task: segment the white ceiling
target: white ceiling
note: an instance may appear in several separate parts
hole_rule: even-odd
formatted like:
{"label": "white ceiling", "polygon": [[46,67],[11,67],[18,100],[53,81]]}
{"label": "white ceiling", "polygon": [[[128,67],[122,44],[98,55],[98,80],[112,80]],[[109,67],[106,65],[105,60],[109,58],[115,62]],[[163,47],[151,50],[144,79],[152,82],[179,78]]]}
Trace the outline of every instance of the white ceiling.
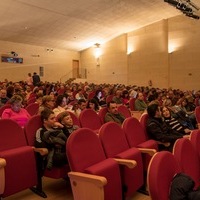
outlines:
{"label": "white ceiling", "polygon": [[[101,44],[117,36],[134,30],[160,20],[182,14],[180,11],[162,0],[0,0],[0,40],[22,43],[40,46],[44,46],[48,48],[59,48],[79,51],[89,47],[97,43]],[[200,5],[200,0],[193,0],[198,5]]]}

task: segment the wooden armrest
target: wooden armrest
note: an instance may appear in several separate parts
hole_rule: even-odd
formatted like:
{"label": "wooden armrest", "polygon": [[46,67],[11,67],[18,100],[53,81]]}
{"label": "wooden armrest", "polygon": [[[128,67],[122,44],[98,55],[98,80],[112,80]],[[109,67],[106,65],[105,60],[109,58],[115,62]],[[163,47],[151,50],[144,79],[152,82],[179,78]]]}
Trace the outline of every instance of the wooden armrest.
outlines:
{"label": "wooden armrest", "polygon": [[104,187],[107,183],[107,179],[105,177],[101,176],[93,175],[84,173],[76,172],[69,172],[68,175],[70,179],[72,191],[73,191],[73,199],[76,200],[86,200],[91,199],[100,200],[104,200]]}
{"label": "wooden armrest", "polygon": [[0,158],[0,197],[2,193],[3,194],[5,187],[5,169],[4,169],[6,165],[6,160],[4,158]]}
{"label": "wooden armrest", "polygon": [[6,160],[4,158],[0,158],[0,168],[4,168],[6,165]]}
{"label": "wooden armrest", "polygon": [[46,148],[41,148],[31,147],[35,150],[34,151],[38,153],[42,156],[44,156],[48,154],[48,149]]}
{"label": "wooden armrest", "polygon": [[[105,186],[107,183],[107,179],[105,177],[96,175],[89,174],[78,172],[69,172],[68,175],[70,179],[73,179],[73,181],[80,181],[89,182],[94,184],[98,186],[99,187]],[[74,182],[73,184],[75,184]]]}
{"label": "wooden armrest", "polygon": [[165,147],[169,147],[170,146],[170,142],[164,142],[156,141],[157,143],[165,146]]}
{"label": "wooden armrest", "polygon": [[152,156],[157,152],[156,149],[142,148],[138,148],[138,151],[139,149],[142,153],[146,153],[150,155],[151,156]]}
{"label": "wooden armrest", "polygon": [[137,162],[134,160],[124,159],[114,158],[114,160],[118,162],[118,164],[124,165],[128,167],[129,168],[133,168],[137,166]]}

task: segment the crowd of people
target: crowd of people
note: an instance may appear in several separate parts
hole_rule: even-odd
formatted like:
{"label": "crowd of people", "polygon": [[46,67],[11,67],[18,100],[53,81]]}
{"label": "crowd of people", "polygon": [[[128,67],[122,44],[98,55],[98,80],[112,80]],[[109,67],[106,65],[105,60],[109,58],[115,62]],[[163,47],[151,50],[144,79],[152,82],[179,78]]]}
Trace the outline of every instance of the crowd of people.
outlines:
{"label": "crowd of people", "polygon": [[[53,165],[59,165],[67,162],[65,154],[57,154],[65,152],[65,143],[70,134],[80,127],[74,124],[69,112],[73,112],[78,117],[85,108],[92,109],[98,113],[102,107],[107,107],[107,112],[105,116],[105,122],[113,121],[121,125],[125,119],[122,113],[118,112],[118,105],[124,105],[129,108],[129,102],[131,98],[135,98],[134,105],[135,110],[148,113],[149,117],[146,128],[149,137],[161,142],[168,142],[171,144],[166,148],[171,151],[173,144],[177,138],[187,137],[193,129],[198,128],[194,111],[196,106],[200,106],[200,91],[184,91],[177,89],[166,89],[132,86],[128,86],[121,84],[97,84],[85,82],[86,83],[72,83],[74,82],[59,83],[41,82],[36,72],[32,77],[29,72],[27,80],[18,82],[6,81],[0,83],[0,107],[7,105],[11,105],[3,111],[1,118],[9,118],[15,120],[23,128],[27,122],[31,117],[25,108],[29,103],[31,99],[39,104],[38,114],[40,114],[44,126],[36,132],[36,146],[50,148],[47,165],[50,170]],[[59,161],[60,158],[63,162]]]}

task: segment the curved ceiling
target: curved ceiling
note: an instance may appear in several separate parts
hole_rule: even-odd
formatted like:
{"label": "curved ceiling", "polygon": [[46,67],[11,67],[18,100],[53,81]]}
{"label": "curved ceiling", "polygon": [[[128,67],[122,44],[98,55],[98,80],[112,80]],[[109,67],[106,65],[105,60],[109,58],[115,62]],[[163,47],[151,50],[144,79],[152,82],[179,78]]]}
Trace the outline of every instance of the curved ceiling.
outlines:
{"label": "curved ceiling", "polygon": [[[48,47],[49,48],[58,48],[79,51],[87,48],[96,43],[103,43],[117,36],[137,29],[160,20],[176,16],[182,14],[180,11],[162,0],[55,0],[0,0],[0,40]],[[198,4],[200,0],[193,0]]]}

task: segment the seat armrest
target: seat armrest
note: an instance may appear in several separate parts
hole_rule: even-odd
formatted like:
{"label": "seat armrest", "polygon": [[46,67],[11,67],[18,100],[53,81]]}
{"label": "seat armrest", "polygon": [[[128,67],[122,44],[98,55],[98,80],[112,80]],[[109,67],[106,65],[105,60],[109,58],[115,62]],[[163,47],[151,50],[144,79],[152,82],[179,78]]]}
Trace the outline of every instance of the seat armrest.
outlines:
{"label": "seat armrest", "polygon": [[35,150],[34,151],[38,153],[42,156],[44,156],[48,154],[48,149],[46,148],[41,148],[31,147]]}
{"label": "seat armrest", "polygon": [[4,169],[6,165],[6,160],[2,158],[0,158],[0,197],[2,193],[3,194],[5,187],[5,169]]}
{"label": "seat armrest", "polygon": [[105,177],[101,176],[93,175],[84,173],[76,172],[69,172],[68,175],[70,179],[73,195],[74,200],[81,200],[79,199],[85,200],[89,199],[102,200],[104,199],[104,187],[107,183],[107,179]]}
{"label": "seat armrest", "polygon": [[118,164],[124,165],[128,167],[129,168],[133,168],[137,166],[137,162],[135,160],[123,159],[114,158],[114,160],[118,162]]}
{"label": "seat armrest", "polygon": [[0,158],[0,168],[4,168],[6,165],[6,160],[4,158]]}
{"label": "seat armrest", "polygon": [[143,148],[139,148],[137,149],[141,151],[141,153],[145,153],[150,155],[151,156],[152,156],[157,152],[156,149]]}

